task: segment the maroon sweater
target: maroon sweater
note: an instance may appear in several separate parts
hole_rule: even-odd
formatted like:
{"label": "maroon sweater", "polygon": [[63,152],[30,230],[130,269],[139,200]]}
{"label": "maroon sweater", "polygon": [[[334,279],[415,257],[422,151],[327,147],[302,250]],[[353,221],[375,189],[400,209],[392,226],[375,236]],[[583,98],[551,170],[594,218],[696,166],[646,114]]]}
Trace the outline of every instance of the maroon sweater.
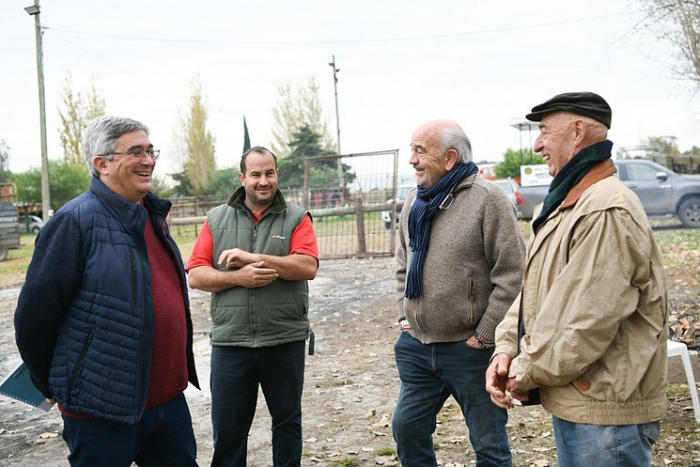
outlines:
{"label": "maroon sweater", "polygon": [[146,409],[151,408],[172,399],[184,391],[188,383],[188,376],[186,352],[187,342],[187,330],[185,302],[175,263],[170,257],[164,245],[159,241],[149,216],[145,231],[151,275],[151,281],[154,306],[154,334],[149,388]]}

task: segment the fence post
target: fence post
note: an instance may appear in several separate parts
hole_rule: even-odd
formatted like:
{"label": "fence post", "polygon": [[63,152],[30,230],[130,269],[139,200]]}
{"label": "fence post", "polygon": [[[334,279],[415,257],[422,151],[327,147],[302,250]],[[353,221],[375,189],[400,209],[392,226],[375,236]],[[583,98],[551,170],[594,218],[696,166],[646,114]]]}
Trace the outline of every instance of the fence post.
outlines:
{"label": "fence post", "polygon": [[305,158],[304,163],[304,169],[303,190],[303,194],[302,205],[305,209],[309,210],[309,190],[310,166],[310,162],[309,158]]}
{"label": "fence post", "polygon": [[366,249],[365,228],[363,207],[362,200],[362,194],[361,192],[356,195],[355,200],[355,208],[357,223],[358,248],[360,254],[366,253]]}

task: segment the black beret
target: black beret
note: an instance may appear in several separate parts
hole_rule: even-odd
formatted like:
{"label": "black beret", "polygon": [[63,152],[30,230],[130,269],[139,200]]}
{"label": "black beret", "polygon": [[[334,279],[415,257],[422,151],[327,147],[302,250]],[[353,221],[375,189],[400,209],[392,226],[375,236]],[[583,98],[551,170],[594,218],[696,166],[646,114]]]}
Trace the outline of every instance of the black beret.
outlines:
{"label": "black beret", "polygon": [[565,111],[584,116],[589,117],[599,122],[604,124],[607,128],[611,127],[612,110],[606,101],[600,95],[590,92],[571,92],[557,95],[543,103],[532,108],[532,112],[525,117],[531,121],[541,121],[544,115],[553,111]]}

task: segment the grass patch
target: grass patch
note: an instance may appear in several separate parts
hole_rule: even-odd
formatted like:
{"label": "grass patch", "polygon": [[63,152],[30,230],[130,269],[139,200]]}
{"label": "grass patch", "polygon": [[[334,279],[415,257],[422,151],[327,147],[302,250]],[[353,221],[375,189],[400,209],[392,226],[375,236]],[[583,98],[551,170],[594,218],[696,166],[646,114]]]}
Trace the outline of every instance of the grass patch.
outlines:
{"label": "grass patch", "polygon": [[669,383],[667,386],[667,396],[672,397],[687,396],[689,392],[688,385],[684,383]]}
{"label": "grass patch", "polygon": [[358,463],[357,459],[351,458],[344,458],[342,459],[333,461],[329,464],[329,467],[359,467],[360,464]]}
{"label": "grass patch", "polygon": [[377,455],[380,456],[391,456],[395,454],[395,450],[392,448],[386,447],[382,447],[384,448],[379,448],[377,451]]}

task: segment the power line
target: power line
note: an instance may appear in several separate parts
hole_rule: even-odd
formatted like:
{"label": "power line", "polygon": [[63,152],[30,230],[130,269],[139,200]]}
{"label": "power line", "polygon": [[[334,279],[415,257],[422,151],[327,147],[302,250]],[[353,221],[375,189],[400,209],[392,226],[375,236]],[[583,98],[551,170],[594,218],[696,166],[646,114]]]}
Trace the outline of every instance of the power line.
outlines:
{"label": "power line", "polygon": [[519,26],[440,34],[387,38],[379,38],[344,40],[296,41],[224,41],[197,39],[162,38],[142,36],[130,36],[62,29],[58,28],[50,28],[54,31],[59,31],[64,33],[139,41],[212,45],[248,45],[273,46],[326,45],[372,43],[405,42],[409,42],[471,36],[549,27],[588,22],[631,15],[632,11],[615,14],[562,21]]}

